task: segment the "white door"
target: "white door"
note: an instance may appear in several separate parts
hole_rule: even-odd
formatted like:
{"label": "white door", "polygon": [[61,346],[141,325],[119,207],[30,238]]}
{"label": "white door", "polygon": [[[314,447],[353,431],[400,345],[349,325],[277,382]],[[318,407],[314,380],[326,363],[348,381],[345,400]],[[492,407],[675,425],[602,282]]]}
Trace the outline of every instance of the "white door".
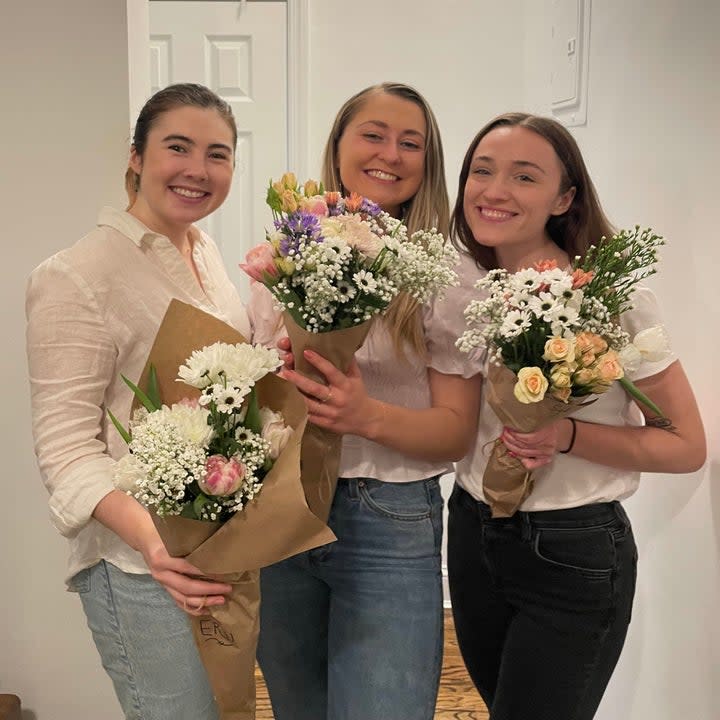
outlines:
{"label": "white door", "polygon": [[150,1],[149,6],[151,92],[176,82],[195,82],[209,87],[230,104],[236,117],[238,132],[235,175],[232,188],[224,205],[200,224],[217,243],[221,250],[231,279],[235,282],[243,298],[247,298],[248,279],[238,267],[249,248],[264,240],[264,228],[270,224],[270,211],[264,200],[269,178],[277,178],[287,170],[287,7],[285,2],[214,2]]}

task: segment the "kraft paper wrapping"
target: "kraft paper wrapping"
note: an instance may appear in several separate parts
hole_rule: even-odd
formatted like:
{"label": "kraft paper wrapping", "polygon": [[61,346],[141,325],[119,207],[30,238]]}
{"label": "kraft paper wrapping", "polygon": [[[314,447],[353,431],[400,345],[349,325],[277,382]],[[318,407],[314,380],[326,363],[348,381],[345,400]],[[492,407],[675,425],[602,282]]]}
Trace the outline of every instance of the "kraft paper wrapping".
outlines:
{"label": "kraft paper wrapping", "polygon": [[[336,487],[341,454],[342,436],[309,423],[302,438],[301,461],[302,482],[308,506],[319,519],[327,521]],[[362,345],[369,331],[372,320],[346,329],[315,333],[309,332],[295,323],[287,311],[282,317],[290,340],[296,370],[319,382],[325,382],[322,376],[303,356],[303,351],[307,349],[313,350],[344,372],[348,370],[354,355]]]}
{"label": "kraft paper wrapping", "polygon": [[[571,397],[569,402],[565,403],[548,395],[540,402],[525,404],[515,398],[513,390],[518,377],[505,366],[490,365],[488,376],[487,401],[504,426],[510,427],[522,432],[532,432],[594,401],[583,401]],[[492,517],[511,517],[532,491],[534,483],[532,472],[526,469],[519,459],[511,456],[503,442],[499,438],[494,441],[490,457],[483,476],[483,491],[486,502],[491,507]]]}
{"label": "kraft paper wrapping", "polygon": [[[254,666],[259,622],[259,569],[298,553],[335,541],[335,535],[308,507],[300,478],[300,449],[307,416],[303,397],[292,385],[273,375],[267,375],[256,384],[259,404],[280,412],[294,431],[287,445],[264,480],[261,493],[240,512],[222,524],[171,516],[152,518],[171,556],[185,557],[209,577],[232,584],[233,590],[224,606],[210,608],[204,616],[188,616],[202,661],[207,671],[222,720],[255,720]],[[161,399],[168,405],[188,397],[198,397],[199,391],[176,380],[178,369],[194,350],[218,342],[236,343],[246,342],[241,334],[213,316],[177,300],[172,300],[158,332],[139,383],[140,387],[146,387],[151,363],[156,368]]]}

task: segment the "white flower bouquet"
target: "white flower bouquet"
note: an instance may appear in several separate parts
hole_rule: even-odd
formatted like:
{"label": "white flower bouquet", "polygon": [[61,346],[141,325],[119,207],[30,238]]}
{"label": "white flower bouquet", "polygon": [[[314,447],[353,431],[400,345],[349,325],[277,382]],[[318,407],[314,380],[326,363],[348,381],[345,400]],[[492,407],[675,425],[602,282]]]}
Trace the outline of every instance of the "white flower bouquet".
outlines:
{"label": "white flower bouquet", "polygon": [[[284,324],[290,338],[297,370],[322,382],[314,368],[303,356],[304,349],[312,349],[346,372],[356,351],[362,346],[373,318],[383,313],[401,293],[423,303],[459,281],[453,267],[458,261],[457,251],[433,228],[408,235],[406,225],[384,212],[374,203],[354,193],[346,197],[337,192],[324,192],[321,184],[309,179],[300,189],[294,174],[288,172],[278,181],[270,184],[266,200],[273,213],[274,227],[266,233],[266,241],[250,251],[241,267],[250,277],[266,286],[283,312]],[[327,518],[335,487],[339,462],[341,437],[311,424],[303,438],[303,482],[309,506],[318,517]]]}
{"label": "white flower bouquet", "polygon": [[[486,297],[472,301],[464,311],[469,328],[457,342],[459,348],[468,352],[477,347],[488,348],[490,362],[488,400],[503,424],[528,433],[567,414],[606,391],[616,381],[661,419],[663,413],[625,376],[625,370],[633,370],[642,358],[659,361],[669,350],[663,327],[648,328],[631,340],[618,323],[622,313],[632,307],[631,296],[636,283],[654,273],[657,250],[664,240],[649,229],[624,230],[591,248],[583,261],[576,257],[571,271],[560,269],[553,260],[513,273],[500,269],[492,270],[475,285]],[[484,493],[496,516],[511,516],[532,490],[532,476],[517,459],[509,455],[498,438],[483,478]]]}
{"label": "white flower bouquet", "polygon": [[191,519],[223,522],[253,499],[262,488],[262,480],[284,448],[292,433],[292,428],[284,423],[281,415],[266,407],[259,407],[255,385],[260,379],[280,366],[281,362],[276,351],[243,343],[231,344],[218,342],[195,351],[178,370],[177,380],[200,390],[200,398],[183,400],[170,406],[163,405],[158,391],[155,370],[151,367],[148,391],[144,392],[128,379],[124,378],[143,406],[135,411],[129,430],[125,430],[111,413],[110,418],[128,443],[130,453],[119,461],[116,468],[116,485],[130,494],[159,516],[176,515]]}
{"label": "white flower bouquet", "polygon": [[255,716],[254,674],[259,612],[259,569],[300,552],[332,542],[336,536],[307,507],[300,476],[300,443],[308,419],[301,393],[273,373],[279,364],[276,351],[248,345],[239,333],[215,317],[174,299],[170,304],[137,385],[127,381],[137,396],[128,432],[116,421],[116,425],[129,443],[130,453],[117,463],[116,483],[147,507],[171,556],[185,557],[209,577],[231,584],[233,589],[225,604],[188,617],[222,720],[253,720]]}

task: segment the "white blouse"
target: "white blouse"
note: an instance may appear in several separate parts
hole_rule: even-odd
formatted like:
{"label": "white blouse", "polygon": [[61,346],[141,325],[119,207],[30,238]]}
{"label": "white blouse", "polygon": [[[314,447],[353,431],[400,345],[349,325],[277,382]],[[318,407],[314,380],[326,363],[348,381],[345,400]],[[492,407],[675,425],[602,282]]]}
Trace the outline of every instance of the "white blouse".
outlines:
{"label": "white blouse", "polygon": [[[622,470],[591,462],[569,454],[557,454],[550,464],[534,471],[534,489],[519,510],[530,511],[570,508],[587,504],[625,499],[636,491],[640,480],[640,472]],[[491,447],[490,443],[500,435],[503,426],[483,397],[480,414],[478,438],[474,449],[456,465],[456,481],[477,500],[484,501],[482,479]],[[609,425],[642,426],[643,416],[635,402],[618,383],[614,383],[607,392],[598,396],[595,402],[573,413],[577,420]],[[632,296],[633,309],[621,314],[621,325],[630,335],[631,340],[639,331],[661,324],[660,314],[655,296],[648,288],[637,286]],[[671,352],[667,357],[658,362],[643,362],[634,373],[628,373],[628,379],[635,380],[650,377],[662,371],[677,359]]]}
{"label": "white blouse", "polygon": [[[482,370],[484,354],[469,355],[459,352],[454,343],[465,328],[464,309],[477,292],[472,285],[483,273],[468,255],[461,255],[460,264],[455,268],[460,278],[460,285],[446,290],[443,298],[422,307],[422,320],[428,356],[421,358],[408,348],[405,359],[398,357],[389,332],[381,319],[376,318],[364,344],[355,355],[369,396],[385,402],[409,408],[427,408],[431,406],[428,367],[441,373],[469,378]],[[410,482],[452,472],[451,462],[431,462],[410,457],[392,449],[359,436],[347,434],[343,438],[339,477],[367,477],[388,482]],[[255,282],[251,284],[251,298],[248,308],[255,342],[271,345],[284,334],[279,312],[275,307],[272,295],[262,284]]]}
{"label": "white blouse", "polygon": [[104,558],[126,572],[148,573],[143,557],[124,543],[120,537],[91,517],[97,503],[114,488],[112,478],[115,461],[127,453],[127,446],[108,419],[108,409],[127,427],[133,395],[119,374],[136,381],[140,376],[161,321],[171,299],[176,298],[197,307],[230,324],[249,339],[251,329],[244,306],[227,275],[218,248],[208,236],[193,227],[193,256],[202,284],[202,288],[169,238],[151,231],[129,213],[103,207],[96,228],[71,247],[44,261],[30,276],[26,293],[27,341],[35,448],[42,477],[50,494],[50,516],[57,529],[70,540],[69,577]]}

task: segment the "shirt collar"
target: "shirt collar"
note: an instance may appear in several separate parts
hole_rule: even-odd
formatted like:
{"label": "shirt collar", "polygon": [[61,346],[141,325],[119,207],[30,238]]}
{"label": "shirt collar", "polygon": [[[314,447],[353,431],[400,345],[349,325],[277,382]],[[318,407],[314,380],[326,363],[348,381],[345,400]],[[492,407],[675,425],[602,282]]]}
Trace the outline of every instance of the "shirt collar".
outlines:
{"label": "shirt collar", "polygon": [[[118,231],[133,241],[139,248],[144,241],[149,241],[155,238],[165,236],[150,229],[134,216],[126,211],[121,211],[105,205],[100,211],[97,223],[100,226],[108,226]],[[190,231],[194,242],[204,243],[203,233],[196,226],[191,226]]]}

